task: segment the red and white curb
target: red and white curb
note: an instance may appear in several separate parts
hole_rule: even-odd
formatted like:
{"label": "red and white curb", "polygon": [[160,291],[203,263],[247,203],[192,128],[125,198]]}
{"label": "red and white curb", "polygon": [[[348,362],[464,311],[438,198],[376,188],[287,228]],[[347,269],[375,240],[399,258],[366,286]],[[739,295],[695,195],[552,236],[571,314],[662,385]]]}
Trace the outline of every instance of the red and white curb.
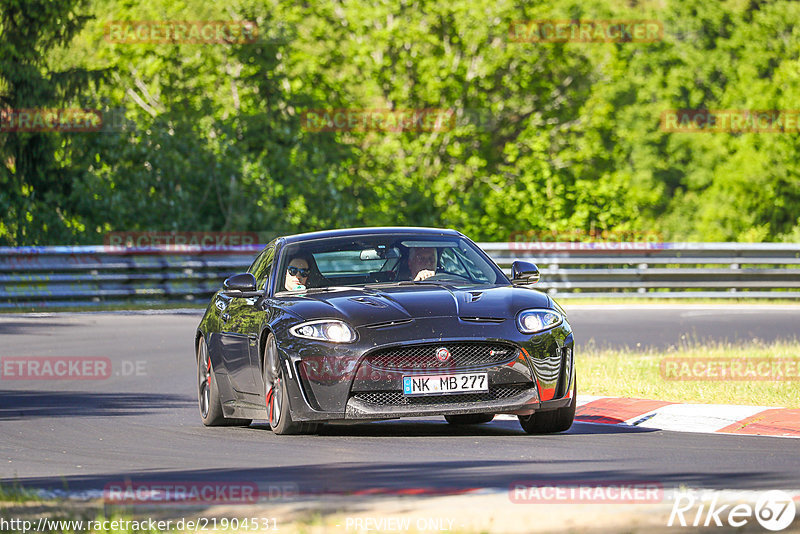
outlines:
{"label": "red and white curb", "polygon": [[576,416],[577,421],[631,426],[674,431],[705,433],[715,433],[788,437],[800,437],[800,409],[792,409],[758,406],[695,404],[688,404],[640,399],[608,397],[586,396],[579,395]]}
{"label": "red and white curb", "polygon": [[[800,438],[800,409],[792,409],[758,406],[699,404],[687,404],[641,399],[578,395],[575,421],[684,432],[771,436]],[[498,415],[497,420],[516,420],[515,416]]]}

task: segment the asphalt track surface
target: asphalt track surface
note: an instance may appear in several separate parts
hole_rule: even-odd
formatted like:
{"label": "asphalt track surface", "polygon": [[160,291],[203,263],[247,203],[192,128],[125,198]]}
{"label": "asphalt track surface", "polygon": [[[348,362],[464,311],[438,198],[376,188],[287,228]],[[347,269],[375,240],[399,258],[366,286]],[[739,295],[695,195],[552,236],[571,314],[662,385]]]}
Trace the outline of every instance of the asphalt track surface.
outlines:
{"label": "asphalt track surface", "polygon": [[[257,421],[250,428],[204,428],[197,413],[192,338],[199,313],[120,313],[59,314],[38,316],[0,315],[0,358],[28,356],[85,356],[110,358],[113,373],[105,380],[0,380],[0,483],[73,490],[102,490],[107,484],[127,480],[144,482],[253,482],[263,489],[288,484],[304,495],[409,488],[452,490],[482,487],[504,490],[514,481],[583,482],[635,481],[718,489],[795,489],[800,487],[800,440],[782,438],[684,433],[577,423],[564,435],[526,436],[516,421],[497,421],[477,427],[461,428],[447,425],[442,418],[424,418],[353,425],[327,425],[318,436],[277,436]],[[569,311],[579,345],[593,339],[599,345],[667,345],[681,343],[681,336],[715,340],[793,338],[800,321],[800,307],[694,307],[688,311],[675,307],[638,309],[581,307]]]}

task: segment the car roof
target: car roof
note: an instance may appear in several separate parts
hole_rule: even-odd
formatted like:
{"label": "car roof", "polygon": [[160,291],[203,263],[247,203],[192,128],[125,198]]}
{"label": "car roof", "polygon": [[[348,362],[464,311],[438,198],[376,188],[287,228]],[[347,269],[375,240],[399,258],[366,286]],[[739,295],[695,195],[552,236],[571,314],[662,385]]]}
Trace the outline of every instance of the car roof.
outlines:
{"label": "car roof", "polygon": [[364,228],[353,228],[329,230],[297,234],[283,237],[284,243],[288,244],[303,241],[328,238],[355,236],[380,235],[407,234],[439,236],[460,236],[463,234],[451,229],[429,228],[423,227],[368,227]]}

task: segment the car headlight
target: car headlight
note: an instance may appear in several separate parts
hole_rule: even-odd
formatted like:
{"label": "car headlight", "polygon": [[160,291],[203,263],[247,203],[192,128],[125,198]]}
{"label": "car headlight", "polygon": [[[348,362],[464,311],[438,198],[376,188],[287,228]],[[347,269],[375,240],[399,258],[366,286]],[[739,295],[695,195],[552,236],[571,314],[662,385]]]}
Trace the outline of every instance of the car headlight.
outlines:
{"label": "car headlight", "polygon": [[519,330],[523,333],[536,333],[560,325],[564,319],[562,315],[555,310],[541,309],[529,309],[519,313],[517,317],[517,323]]}
{"label": "car headlight", "polygon": [[356,340],[356,333],[349,325],[342,321],[336,320],[318,320],[299,324],[290,328],[289,331],[294,336],[307,339],[326,341],[337,343],[349,343]]}

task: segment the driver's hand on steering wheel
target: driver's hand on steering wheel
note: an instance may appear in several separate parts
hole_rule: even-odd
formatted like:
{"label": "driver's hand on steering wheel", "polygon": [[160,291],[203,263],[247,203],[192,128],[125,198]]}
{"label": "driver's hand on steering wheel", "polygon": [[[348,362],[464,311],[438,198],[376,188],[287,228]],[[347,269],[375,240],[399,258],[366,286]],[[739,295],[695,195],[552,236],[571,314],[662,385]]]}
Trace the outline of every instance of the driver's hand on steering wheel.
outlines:
{"label": "driver's hand on steering wheel", "polygon": [[435,275],[435,271],[429,270],[421,270],[416,276],[413,281],[421,281],[431,277]]}

